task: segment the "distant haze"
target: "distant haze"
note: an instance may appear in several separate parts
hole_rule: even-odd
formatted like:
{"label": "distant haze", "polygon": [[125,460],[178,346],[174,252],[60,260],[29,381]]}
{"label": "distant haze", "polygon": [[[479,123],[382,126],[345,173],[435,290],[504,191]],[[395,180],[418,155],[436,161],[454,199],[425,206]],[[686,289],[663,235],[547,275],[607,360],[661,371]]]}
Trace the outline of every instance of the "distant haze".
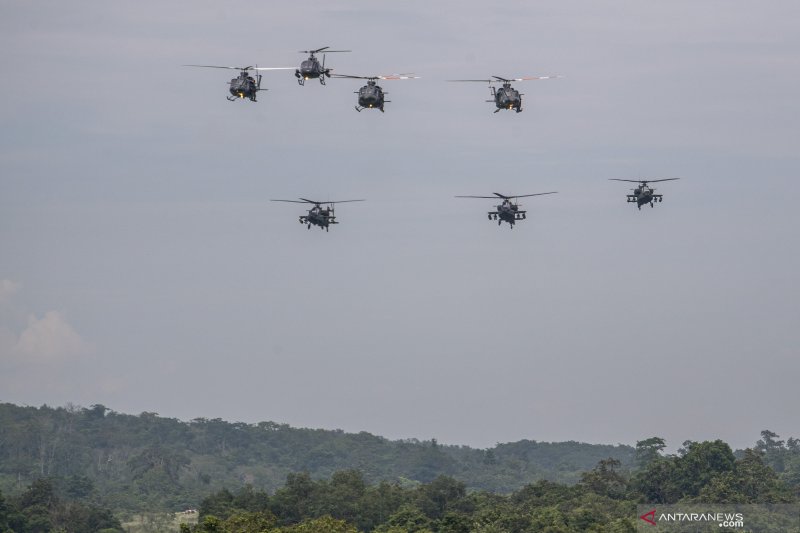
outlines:
{"label": "distant haze", "polygon": [[[723,439],[735,447],[751,446],[766,427],[785,437],[799,435],[800,217],[797,206],[800,126],[800,3],[795,1],[401,2],[318,1],[221,3],[204,1],[73,2],[5,0],[0,19],[0,125],[0,401],[37,405],[103,404],[117,411],[252,422],[266,420],[484,447],[521,439],[629,444],[657,434],[674,449],[685,440]],[[354,52],[327,56],[337,72],[360,75],[413,72],[423,79],[380,82],[389,93],[386,113],[354,110],[359,80],[335,79],[299,87],[291,71],[266,72],[258,103],[225,101],[232,71],[184,68],[183,64],[297,66],[303,49],[327,46]],[[560,74],[564,79],[522,82],[524,113],[494,113],[485,84],[447,84],[446,79]],[[553,190],[560,194],[524,199],[529,216],[512,230],[486,219],[491,200],[454,199],[453,195],[522,194]],[[327,233],[297,224],[304,206],[268,202],[270,198],[368,199],[336,208],[340,224]],[[629,185],[608,178],[679,177],[657,186],[665,201],[640,211],[624,201]]]}

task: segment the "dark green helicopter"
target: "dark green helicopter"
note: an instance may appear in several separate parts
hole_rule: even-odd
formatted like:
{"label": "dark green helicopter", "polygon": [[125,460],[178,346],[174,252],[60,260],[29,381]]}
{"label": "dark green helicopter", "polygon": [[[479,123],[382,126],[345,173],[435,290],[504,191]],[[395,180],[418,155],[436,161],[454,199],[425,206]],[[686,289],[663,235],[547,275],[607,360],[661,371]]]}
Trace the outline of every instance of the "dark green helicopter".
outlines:
{"label": "dark green helicopter", "polygon": [[355,92],[358,96],[358,105],[354,108],[359,112],[363,109],[378,109],[384,113],[384,104],[390,102],[384,98],[388,93],[383,90],[377,83],[377,79],[386,80],[395,80],[416,79],[420,78],[410,73],[404,74],[399,74],[368,76],[361,76],[338,74],[333,74],[333,77],[355,79],[367,79],[367,85],[363,86]]}
{"label": "dark green helicopter", "polygon": [[496,206],[496,210],[488,212],[488,216],[489,220],[497,220],[499,226],[504,221],[509,224],[511,229],[513,229],[515,222],[526,219],[526,211],[518,209],[521,205],[514,201],[518,198],[544,195],[558,193],[555,191],[552,192],[538,193],[522,195],[505,195],[498,193],[493,193],[494,196],[454,196],[457,198],[472,198],[493,199],[502,198],[503,202]]}
{"label": "dark green helicopter", "polygon": [[655,202],[663,202],[663,195],[654,193],[655,189],[648,186],[649,183],[677,180],[681,178],[672,178],[649,180],[633,180],[612,178],[609,180],[638,183],[639,185],[634,189],[632,194],[627,195],[627,203],[636,203],[639,210],[641,210],[641,206],[648,203],[653,207]]}
{"label": "dark green helicopter", "polygon": [[[183,65],[191,67],[215,68],[239,70],[240,74],[237,78],[233,78],[229,83],[230,86],[229,91],[231,95],[226,98],[230,101],[247,98],[253,102],[257,102],[256,98],[257,92],[268,89],[261,89],[261,83],[262,75],[257,71],[280,70],[290,70],[294,67],[267,67],[247,66],[243,67],[229,66],[199,65]],[[250,76],[250,71],[256,71],[256,77]]]}
{"label": "dark green helicopter", "polygon": [[[310,229],[313,224],[328,231],[331,224],[339,224],[335,219],[334,205],[338,203],[356,202],[365,201],[364,199],[337,201],[332,201],[320,202],[303,198],[297,200],[289,200],[277,199],[269,201],[312,204],[314,206],[309,210],[307,215],[301,215],[298,221],[302,224],[306,224],[308,229]],[[322,207],[323,204],[329,207]]]}
{"label": "dark green helicopter", "polygon": [[[497,108],[494,113],[504,110],[509,110],[513,109],[518,113],[522,112],[522,94],[511,86],[511,82],[551,79],[561,78],[562,76],[525,77],[509,79],[497,76],[491,76],[495,79],[477,79],[447,80],[451,82],[481,82],[488,83],[493,99],[486,102],[494,102]],[[493,86],[497,83],[503,84],[498,89]]]}
{"label": "dark green helicopter", "polygon": [[[325,85],[327,76],[330,79],[332,68],[325,68],[325,59],[327,53],[336,53],[351,52],[351,50],[329,50],[328,46],[313,50],[300,51],[299,53],[305,53],[310,54],[308,58],[301,62],[300,68],[295,70],[295,75],[299,85],[303,86],[306,80],[313,79],[319,79],[320,84]],[[314,55],[324,51],[321,63]]]}

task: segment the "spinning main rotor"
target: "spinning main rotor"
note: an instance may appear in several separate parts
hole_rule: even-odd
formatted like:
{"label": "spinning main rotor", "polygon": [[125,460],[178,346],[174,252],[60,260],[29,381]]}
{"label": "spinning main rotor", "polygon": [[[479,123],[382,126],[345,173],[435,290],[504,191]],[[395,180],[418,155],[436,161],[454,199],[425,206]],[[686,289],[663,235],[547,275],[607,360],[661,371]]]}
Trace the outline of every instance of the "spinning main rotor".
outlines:
{"label": "spinning main rotor", "polygon": [[303,198],[299,198],[299,200],[273,199],[269,200],[272,201],[280,202],[299,203],[312,204],[319,208],[323,204],[329,205],[333,205],[338,203],[342,203],[355,202],[365,201],[365,199],[358,199],[338,201],[317,201]]}
{"label": "spinning main rotor", "polygon": [[268,67],[246,66],[243,67],[233,66],[201,65],[189,64],[191,65],[182,65],[189,67],[214,68],[227,69],[238,70],[242,72],[253,71],[285,70],[293,70],[295,67]]}
{"label": "spinning main rotor", "polygon": [[450,82],[480,82],[492,84],[495,83],[500,83],[507,84],[513,82],[536,80],[553,79],[562,78],[563,76],[555,75],[557,76],[535,76],[516,78],[506,78],[494,75],[489,79],[468,79],[446,80]]}
{"label": "spinning main rotor", "polygon": [[551,194],[557,193],[557,191],[550,191],[552,192],[537,193],[521,195],[504,195],[496,192],[492,193],[495,196],[482,196],[464,195],[454,196],[457,198],[475,198],[490,199],[494,199],[498,197],[509,201],[514,200],[518,198],[528,197]]}
{"label": "spinning main rotor", "polygon": [[638,183],[643,186],[645,186],[649,183],[654,183],[659,182],[677,180],[681,178],[669,178],[661,179],[641,180],[619,179],[615,178],[611,178],[608,180],[627,182]]}
{"label": "spinning main rotor", "polygon": [[307,50],[297,52],[301,53],[310,54],[311,58],[316,54],[321,52],[328,53],[334,53],[353,52],[350,50],[329,50],[328,46],[313,50]]}

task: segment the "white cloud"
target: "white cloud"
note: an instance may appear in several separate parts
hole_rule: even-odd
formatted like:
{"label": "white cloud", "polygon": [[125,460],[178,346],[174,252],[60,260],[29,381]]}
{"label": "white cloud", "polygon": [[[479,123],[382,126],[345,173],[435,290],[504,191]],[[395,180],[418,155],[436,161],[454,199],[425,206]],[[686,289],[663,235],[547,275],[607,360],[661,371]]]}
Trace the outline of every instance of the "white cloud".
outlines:
{"label": "white cloud", "polygon": [[30,358],[41,360],[53,361],[87,353],[89,349],[88,345],[63,317],[58,311],[48,311],[42,318],[38,318],[33,314],[29,316],[27,328],[22,331],[13,349],[16,354]]}
{"label": "white cloud", "polygon": [[8,299],[16,292],[21,288],[20,284],[11,281],[7,279],[2,279],[4,280],[0,280],[0,303],[4,302]]}

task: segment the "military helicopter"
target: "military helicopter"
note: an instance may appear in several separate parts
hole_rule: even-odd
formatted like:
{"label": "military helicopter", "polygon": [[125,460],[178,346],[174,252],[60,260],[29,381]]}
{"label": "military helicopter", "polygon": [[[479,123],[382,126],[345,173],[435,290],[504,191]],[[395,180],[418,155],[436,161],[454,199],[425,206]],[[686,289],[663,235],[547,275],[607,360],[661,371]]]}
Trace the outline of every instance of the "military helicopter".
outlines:
{"label": "military helicopter", "polygon": [[673,178],[650,180],[632,180],[612,178],[609,180],[638,183],[640,185],[633,189],[633,194],[627,195],[627,202],[635,202],[639,210],[641,210],[641,206],[649,202],[651,208],[654,207],[654,202],[663,202],[663,196],[660,194],[654,194],[655,189],[647,186],[650,183],[677,180],[681,178]]}
{"label": "military helicopter", "polygon": [[[320,202],[303,198],[297,200],[286,200],[278,199],[270,201],[297,203],[313,204],[313,207],[309,210],[307,215],[299,217],[299,222],[306,225],[309,230],[313,224],[329,232],[329,225],[338,223],[335,219],[334,205],[338,203],[355,202],[366,201],[363,199],[336,201],[332,201]],[[322,204],[330,206],[323,208]]]}
{"label": "military helicopter", "polygon": [[558,193],[555,191],[549,192],[520,195],[505,195],[498,193],[493,193],[494,196],[454,196],[457,198],[478,198],[495,199],[498,197],[503,199],[502,203],[496,206],[496,211],[489,211],[488,216],[489,220],[493,219],[498,221],[498,227],[504,221],[509,223],[511,229],[513,229],[515,222],[526,218],[526,211],[519,209],[520,205],[514,201],[518,198]]}
{"label": "military helicopter", "polygon": [[364,79],[368,80],[366,85],[355,92],[358,96],[358,105],[354,107],[358,112],[366,108],[376,108],[384,113],[384,104],[390,102],[384,98],[390,93],[384,91],[375,81],[379,79],[384,80],[393,80],[416,79],[420,78],[409,73],[403,74],[382,75],[370,76],[361,76],[338,74],[331,75],[338,78],[360,79]]}
{"label": "military helicopter", "polygon": [[[510,110],[513,109],[518,113],[522,112],[522,98],[523,94],[511,87],[511,82],[534,80],[553,79],[560,78],[561,76],[528,77],[508,79],[497,76],[492,76],[494,79],[447,80],[453,82],[481,82],[488,83],[493,100],[485,100],[488,102],[494,102],[497,108],[494,113],[504,109]],[[502,87],[494,88],[494,84],[501,83]]]}
{"label": "military helicopter", "polygon": [[[351,50],[328,50],[328,46],[314,50],[301,51],[298,53],[306,53],[311,55],[307,59],[301,62],[300,68],[295,70],[295,75],[299,85],[303,86],[306,80],[311,79],[319,79],[321,85],[325,85],[325,77],[330,78],[330,74],[331,68],[325,68],[325,54],[332,53],[351,52]],[[314,55],[324,51],[322,64]]]}
{"label": "military helicopter", "polygon": [[244,67],[224,66],[202,65],[183,65],[191,67],[217,68],[239,70],[240,74],[237,78],[233,78],[229,83],[231,96],[226,97],[230,101],[234,101],[238,99],[249,98],[252,102],[256,102],[256,96],[257,92],[268,89],[260,89],[262,75],[257,73],[255,79],[250,75],[250,71],[285,70],[290,70],[294,67],[260,67],[248,66]]}

